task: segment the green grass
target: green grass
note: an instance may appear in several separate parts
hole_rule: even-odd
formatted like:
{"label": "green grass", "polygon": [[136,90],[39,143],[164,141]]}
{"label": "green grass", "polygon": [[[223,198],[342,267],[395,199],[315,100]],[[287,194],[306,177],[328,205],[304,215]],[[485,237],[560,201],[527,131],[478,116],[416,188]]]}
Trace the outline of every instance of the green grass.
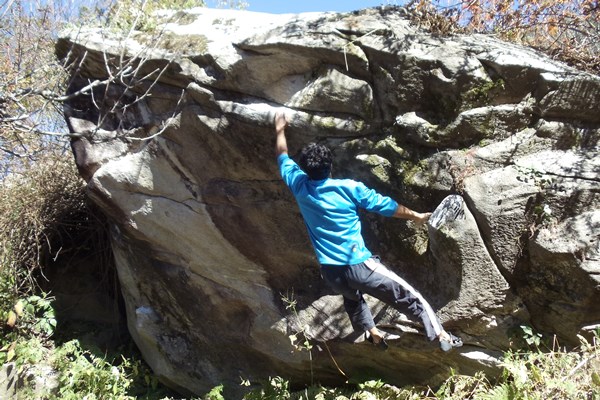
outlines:
{"label": "green grass", "polygon": [[[473,376],[454,374],[438,388],[400,388],[388,385],[381,381],[371,381],[358,385],[355,391],[339,388],[310,387],[303,391],[290,393],[288,389],[289,383],[279,378],[271,378],[262,388],[254,390],[244,399],[251,400],[267,399],[272,400],[290,399],[295,400],[305,399],[358,400],[385,400],[389,399],[408,400],[426,399],[453,400],[471,399],[476,400],[544,400],[548,399],[573,400],[593,400],[600,399],[600,350],[597,333],[591,342],[581,337],[581,344],[579,348],[571,351],[556,349],[543,349],[537,346],[525,352],[510,351],[505,354],[503,362],[503,370],[500,378],[492,382],[482,373],[478,373]],[[221,399],[213,396],[213,400]]]}

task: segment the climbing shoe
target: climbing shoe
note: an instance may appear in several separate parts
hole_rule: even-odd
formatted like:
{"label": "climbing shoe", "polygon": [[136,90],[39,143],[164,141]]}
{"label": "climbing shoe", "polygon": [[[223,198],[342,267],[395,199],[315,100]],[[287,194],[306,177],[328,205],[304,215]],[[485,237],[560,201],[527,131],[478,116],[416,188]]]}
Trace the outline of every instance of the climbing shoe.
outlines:
{"label": "climbing shoe", "polygon": [[462,339],[450,333],[446,332],[445,331],[446,336],[439,339],[440,345],[441,350],[445,352],[446,352],[454,348],[461,347],[463,344]]}
{"label": "climbing shoe", "polygon": [[375,343],[375,341],[373,337],[369,332],[365,332],[365,336],[367,341],[368,341],[374,345],[379,349],[384,351],[388,349],[390,347],[389,346],[384,338],[382,337],[379,342]]}

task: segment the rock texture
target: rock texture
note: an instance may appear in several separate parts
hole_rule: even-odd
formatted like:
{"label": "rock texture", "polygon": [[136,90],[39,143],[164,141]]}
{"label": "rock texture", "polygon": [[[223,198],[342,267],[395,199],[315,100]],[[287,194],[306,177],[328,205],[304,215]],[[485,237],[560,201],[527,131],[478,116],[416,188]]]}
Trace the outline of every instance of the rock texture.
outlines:
{"label": "rock texture", "polygon": [[[65,113],[72,134],[75,159],[91,196],[112,220],[112,242],[131,333],[149,364],[165,383],[184,392],[200,394],[223,382],[229,395],[241,394],[240,377],[253,383],[279,374],[298,386],[317,381],[326,385],[378,377],[395,384],[440,383],[453,367],[461,373],[497,370],[497,356],[520,337],[519,326],[527,324],[568,344],[577,344],[577,335],[600,321],[600,213],[600,158],[597,151],[600,134],[600,79],[555,62],[533,51],[484,36],[435,36],[410,24],[401,8],[388,7],[343,14],[328,13],[283,15],[204,9],[159,15],[156,31],[118,35],[96,30],[65,33],[58,41],[57,54],[73,66]],[[335,152],[334,176],[355,178],[417,210],[433,210],[446,198],[428,227],[364,214],[364,233],[371,249],[429,299],[448,329],[463,337],[466,346],[452,353],[441,353],[436,344],[426,342],[419,325],[404,314],[369,298],[378,325],[401,335],[385,354],[378,352],[351,329],[340,298],[323,285],[301,218],[291,195],[278,176],[274,158],[273,115],[281,107],[289,117],[288,143],[293,154],[309,141],[326,142]]]}

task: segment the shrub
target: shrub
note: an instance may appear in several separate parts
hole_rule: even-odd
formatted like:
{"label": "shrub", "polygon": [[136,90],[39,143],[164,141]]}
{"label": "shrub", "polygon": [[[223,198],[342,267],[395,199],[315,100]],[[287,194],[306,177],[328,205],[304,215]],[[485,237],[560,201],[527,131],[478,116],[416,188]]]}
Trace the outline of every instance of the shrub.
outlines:
{"label": "shrub", "polygon": [[512,0],[484,0],[478,1],[456,0],[412,0],[408,6],[414,22],[435,33],[443,34],[462,33],[484,33],[495,34],[506,40],[533,47],[542,51],[554,58],[565,62],[577,68],[600,75],[600,4],[594,0],[556,0],[552,1],[534,0],[524,0],[516,2]]}
{"label": "shrub", "polygon": [[40,290],[37,279],[43,277],[43,266],[49,259],[55,259],[61,254],[73,249],[68,247],[79,241],[86,238],[85,231],[90,235],[94,230],[103,228],[102,224],[95,226],[90,220],[97,217],[90,211],[85,196],[83,182],[77,175],[71,160],[55,154],[46,156],[28,164],[0,182],[0,326],[5,332],[4,341],[15,339],[9,334],[50,336],[55,323],[49,300]]}

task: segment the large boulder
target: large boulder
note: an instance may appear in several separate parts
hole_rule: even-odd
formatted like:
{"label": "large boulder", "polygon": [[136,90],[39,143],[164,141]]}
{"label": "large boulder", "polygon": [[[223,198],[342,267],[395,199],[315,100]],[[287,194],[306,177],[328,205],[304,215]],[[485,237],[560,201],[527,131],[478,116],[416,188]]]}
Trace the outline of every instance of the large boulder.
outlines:
{"label": "large boulder", "polygon": [[[480,35],[440,37],[411,25],[402,8],[384,7],[343,14],[325,13],[279,15],[199,8],[184,12],[158,14],[156,31],[121,34],[93,29],[65,33],[57,42],[57,55],[70,65],[71,82],[65,107],[76,162],[91,197],[111,220],[113,249],[127,312],[128,326],[145,359],[166,384],[181,391],[200,394],[223,382],[230,396],[241,393],[240,379],[254,383],[278,374],[298,385],[313,383],[334,384],[377,377],[395,384],[438,384],[454,369],[462,373],[497,372],[497,357],[517,339],[520,325],[530,325],[547,334],[558,334],[564,344],[577,344],[577,335],[599,322],[599,196],[600,79],[560,64],[532,50]],[[378,326],[398,334],[387,353],[379,353],[352,330],[340,299],[323,284],[301,217],[291,194],[279,178],[274,157],[274,112],[283,108],[289,119],[288,142],[293,156],[309,140],[329,144],[335,153],[334,176],[357,179],[415,210],[438,210],[428,227],[368,214],[363,215],[363,230],[371,250],[428,298],[447,328],[463,338],[465,346],[447,354],[425,339],[418,321],[369,297]]]}

